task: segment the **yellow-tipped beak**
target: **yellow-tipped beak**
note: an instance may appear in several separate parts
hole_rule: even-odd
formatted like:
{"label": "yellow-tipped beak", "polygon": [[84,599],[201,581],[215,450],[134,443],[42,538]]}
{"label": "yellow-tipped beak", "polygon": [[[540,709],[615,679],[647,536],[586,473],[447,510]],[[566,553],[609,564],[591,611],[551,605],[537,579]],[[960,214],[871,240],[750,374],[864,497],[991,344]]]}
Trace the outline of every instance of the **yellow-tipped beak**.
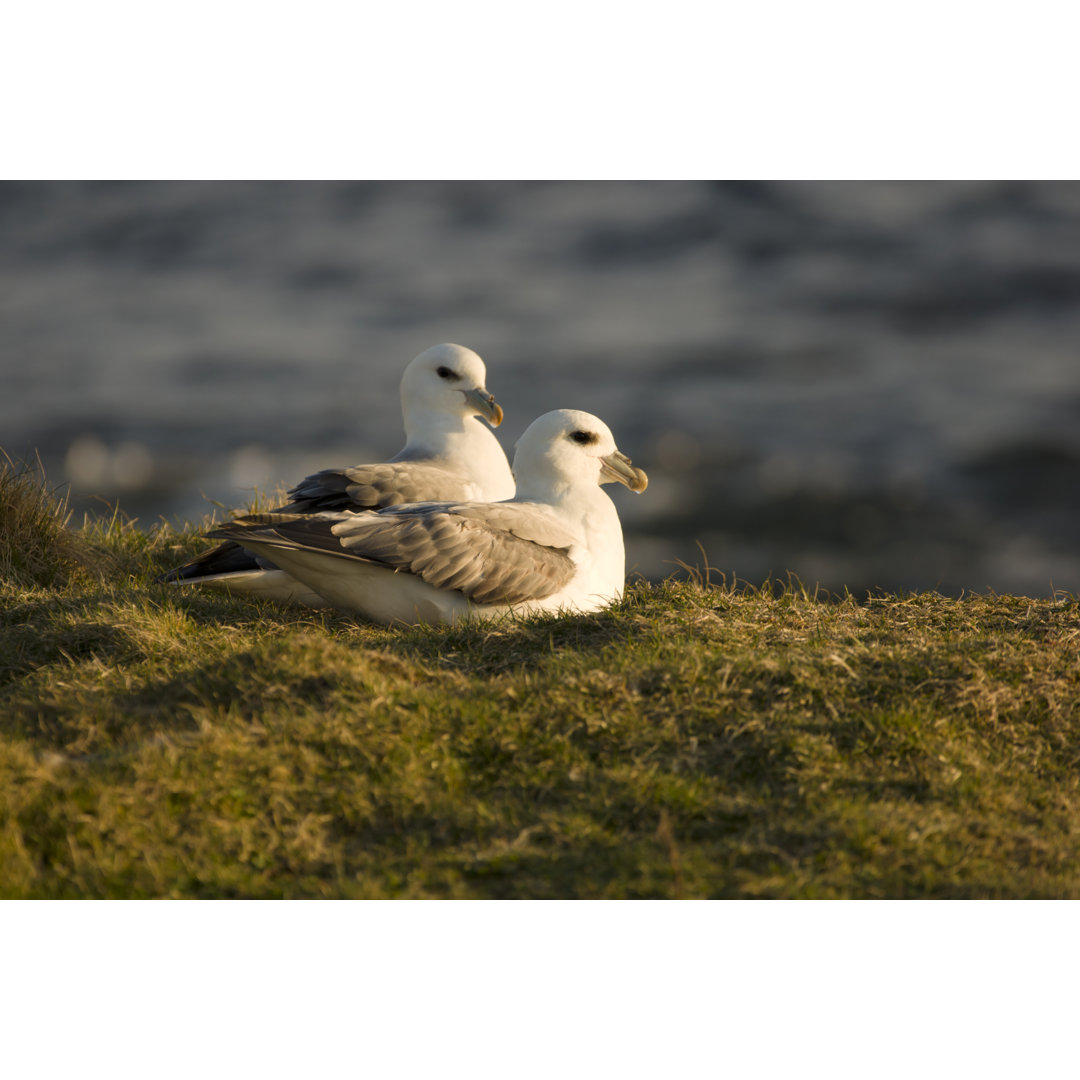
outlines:
{"label": "yellow-tipped beak", "polygon": [[466,401],[476,410],[477,414],[482,416],[494,427],[498,427],[503,419],[503,411],[494,398],[485,388],[479,387],[467,391],[463,391]]}
{"label": "yellow-tipped beak", "polygon": [[616,452],[601,458],[601,483],[610,482],[620,482],[636,493],[640,493],[646,490],[648,483],[647,475],[642,469],[632,466],[631,461],[628,457],[620,452]]}

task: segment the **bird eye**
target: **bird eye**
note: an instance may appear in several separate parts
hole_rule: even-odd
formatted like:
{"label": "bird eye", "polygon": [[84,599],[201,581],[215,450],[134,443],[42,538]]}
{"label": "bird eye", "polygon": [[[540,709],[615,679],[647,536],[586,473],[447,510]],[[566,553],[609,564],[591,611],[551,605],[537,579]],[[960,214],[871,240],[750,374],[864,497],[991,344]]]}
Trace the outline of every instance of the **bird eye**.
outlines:
{"label": "bird eye", "polygon": [[461,377],[451,369],[445,366],[440,366],[437,370],[438,376],[443,379],[448,379],[452,381],[458,381]]}
{"label": "bird eye", "polygon": [[588,445],[598,441],[598,436],[594,433],[579,430],[572,433],[569,438],[581,445]]}

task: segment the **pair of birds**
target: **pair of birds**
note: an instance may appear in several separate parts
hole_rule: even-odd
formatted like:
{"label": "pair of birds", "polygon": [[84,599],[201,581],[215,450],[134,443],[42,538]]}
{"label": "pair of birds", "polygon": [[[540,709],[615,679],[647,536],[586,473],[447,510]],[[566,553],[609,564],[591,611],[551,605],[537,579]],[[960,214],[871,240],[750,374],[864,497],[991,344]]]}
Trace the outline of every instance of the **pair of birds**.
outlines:
{"label": "pair of birds", "polygon": [[594,415],[574,410],[555,410],[535,419],[517,443],[512,471],[490,427],[502,422],[502,411],[485,386],[487,369],[475,351],[444,343],[423,352],[407,366],[400,385],[406,444],[400,453],[386,463],[313,473],[289,491],[292,502],[273,512],[243,515],[207,533],[226,542],[161,578],[166,582],[218,586],[233,592],[321,607],[329,604],[382,624],[455,622],[464,617],[491,618],[508,612],[593,611],[619,598],[625,579],[625,559],[621,527],[615,506],[598,485],[618,481],[637,493],[646,490],[647,475],[618,450],[609,428]]}

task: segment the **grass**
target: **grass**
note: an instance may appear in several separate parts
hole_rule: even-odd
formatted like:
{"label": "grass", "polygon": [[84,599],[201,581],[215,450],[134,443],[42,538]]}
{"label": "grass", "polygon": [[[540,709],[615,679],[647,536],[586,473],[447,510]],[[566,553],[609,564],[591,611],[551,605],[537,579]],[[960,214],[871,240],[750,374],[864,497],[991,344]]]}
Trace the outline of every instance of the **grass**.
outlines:
{"label": "grass", "polygon": [[381,629],[336,615],[154,585],[153,578],[203,547],[198,528],[141,530],[117,517],[72,528],[64,505],[35,470],[6,463],[0,472],[0,897],[31,897],[912,898],[1080,897],[1080,606],[1074,597],[816,596],[797,586],[751,588],[707,583],[700,574],[631,584],[622,603],[597,615],[459,628]]}

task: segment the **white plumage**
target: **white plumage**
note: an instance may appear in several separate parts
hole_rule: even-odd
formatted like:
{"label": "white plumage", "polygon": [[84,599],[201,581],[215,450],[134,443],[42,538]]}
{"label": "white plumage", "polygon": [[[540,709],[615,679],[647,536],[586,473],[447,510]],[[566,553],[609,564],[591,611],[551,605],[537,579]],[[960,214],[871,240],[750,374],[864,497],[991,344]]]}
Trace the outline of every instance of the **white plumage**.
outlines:
{"label": "white plumage", "polygon": [[[384,463],[316,472],[288,491],[292,501],[274,512],[293,515],[376,509],[424,501],[494,501],[510,498],[516,489],[507,458],[491,429],[478,418],[482,416],[494,426],[501,424],[502,411],[486,388],[486,367],[478,354],[457,344],[439,344],[420,354],[406,368],[401,381],[401,405],[406,437],[404,449]],[[278,600],[325,607],[326,600],[270,561],[229,541],[161,578],[182,585],[207,585]]]}
{"label": "white plumage", "polygon": [[470,501],[406,505],[359,513],[255,514],[218,527],[209,535],[234,541],[258,556],[269,559],[334,605],[380,623],[454,622],[465,617],[491,618],[509,612],[594,611],[619,598],[626,578],[623,536],[616,508],[599,485],[617,480],[638,493],[646,488],[647,476],[619,452],[609,428],[595,416],[575,410],[556,410],[535,420],[519,440],[514,460],[517,493],[513,499],[497,502]]}

